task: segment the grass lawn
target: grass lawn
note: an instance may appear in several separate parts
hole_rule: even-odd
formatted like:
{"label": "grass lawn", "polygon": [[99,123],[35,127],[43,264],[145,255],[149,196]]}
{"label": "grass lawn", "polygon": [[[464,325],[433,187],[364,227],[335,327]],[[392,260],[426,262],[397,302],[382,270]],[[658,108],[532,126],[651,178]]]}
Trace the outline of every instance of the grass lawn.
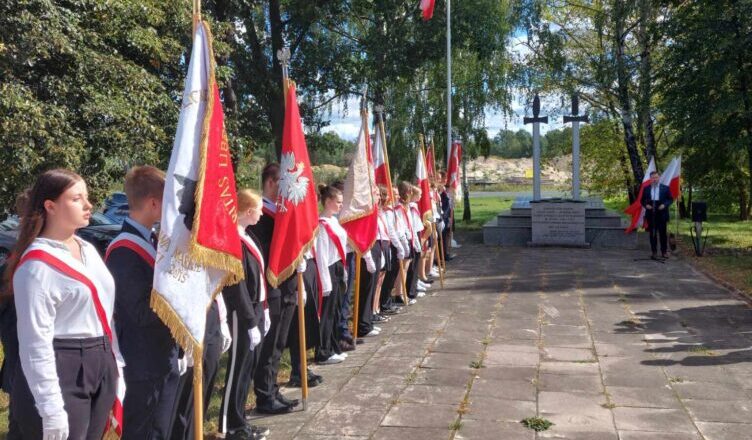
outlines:
{"label": "grass lawn", "polygon": [[456,226],[459,230],[470,231],[477,231],[481,230],[483,225],[502,211],[510,209],[513,202],[513,198],[491,197],[470,197],[470,208],[472,220],[468,222],[463,221],[464,207],[461,200],[458,201],[455,213]]}

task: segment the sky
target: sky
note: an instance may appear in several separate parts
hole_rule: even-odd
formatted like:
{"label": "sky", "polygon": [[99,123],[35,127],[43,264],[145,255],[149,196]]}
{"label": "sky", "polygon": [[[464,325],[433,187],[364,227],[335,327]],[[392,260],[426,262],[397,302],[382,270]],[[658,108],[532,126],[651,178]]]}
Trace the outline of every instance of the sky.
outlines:
{"label": "sky", "polygon": [[[532,126],[523,124],[523,116],[532,116],[531,102],[526,102],[526,98],[521,91],[515,91],[512,104],[513,116],[509,118],[490,108],[486,110],[485,123],[490,139],[503,129],[515,131],[525,129],[532,132]],[[347,103],[337,103],[333,106],[330,124],[321,131],[328,132],[334,132],[344,139],[354,141],[357,137],[360,125],[360,118],[358,110],[360,98],[355,96],[348,98]],[[527,38],[525,32],[517,32],[510,38],[510,48],[514,55],[524,58],[529,54],[529,50],[522,42]],[[560,97],[541,97],[542,105],[541,115],[546,116],[546,108],[558,107],[560,103]],[[549,118],[549,124],[541,124],[541,133],[545,134],[548,130],[563,128],[560,116],[555,118]],[[346,115],[343,109],[349,109]],[[388,108],[387,111],[387,124],[388,122]]]}

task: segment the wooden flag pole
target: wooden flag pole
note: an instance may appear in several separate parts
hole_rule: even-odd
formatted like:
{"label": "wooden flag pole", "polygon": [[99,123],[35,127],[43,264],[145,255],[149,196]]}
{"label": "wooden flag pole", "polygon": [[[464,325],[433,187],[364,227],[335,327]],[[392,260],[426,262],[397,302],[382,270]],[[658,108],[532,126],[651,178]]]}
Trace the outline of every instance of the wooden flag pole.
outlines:
{"label": "wooden flag pole", "polygon": [[193,377],[194,428],[194,440],[201,440],[204,438],[203,427],[203,374],[203,347],[194,346],[192,356],[194,356]]}
{"label": "wooden flag pole", "polygon": [[307,358],[306,339],[305,316],[305,291],[304,286],[303,273],[297,273],[298,281],[298,287],[297,291],[298,301],[298,324],[300,360],[301,389],[302,395],[301,399],[303,411],[306,411],[307,407],[308,389],[307,377]]}
{"label": "wooden flag pole", "polygon": [[[193,357],[193,401],[194,423],[194,440],[201,440],[204,438],[203,425],[204,416],[203,415],[204,400],[203,391],[203,346],[194,346],[191,354]],[[201,21],[201,0],[193,0],[192,21],[192,26],[194,36]]]}
{"label": "wooden flag pole", "polygon": [[360,291],[360,283],[361,275],[360,277],[361,267],[361,254],[355,250],[355,272],[354,285],[353,308],[353,315],[352,319],[353,325],[353,337],[354,347],[357,346],[358,332],[359,301]]}
{"label": "wooden flag pole", "polygon": [[438,264],[440,279],[441,288],[444,289],[444,269],[445,271],[443,260],[444,256],[443,255],[443,250],[440,238],[435,224],[434,222],[432,227],[433,231],[434,239],[437,245],[437,250],[438,250],[437,254]]}

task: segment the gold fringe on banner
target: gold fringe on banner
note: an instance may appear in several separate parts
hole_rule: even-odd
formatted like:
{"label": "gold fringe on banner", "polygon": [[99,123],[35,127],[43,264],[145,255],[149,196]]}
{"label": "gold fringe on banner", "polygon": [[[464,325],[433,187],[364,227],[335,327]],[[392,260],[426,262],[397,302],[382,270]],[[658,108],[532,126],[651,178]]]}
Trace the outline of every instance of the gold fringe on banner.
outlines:
{"label": "gold fringe on banner", "polygon": [[293,275],[298,266],[302,261],[306,254],[311,248],[315,240],[319,227],[318,225],[314,228],[312,237],[309,242],[302,247],[300,253],[288,267],[281,271],[279,275],[274,275],[274,274],[269,267],[267,267],[266,276],[269,283],[273,288],[276,288],[283,282]]}
{"label": "gold fringe on banner", "polygon": [[211,118],[215,104],[213,91],[216,82],[215,73],[215,65],[212,42],[212,35],[207,21],[202,21],[208,44],[210,68],[209,77],[209,88],[207,92],[207,102],[205,111],[199,148],[200,158],[196,190],[194,195],[195,203],[195,210],[193,227],[191,232],[190,247],[190,256],[193,261],[198,264],[229,272],[230,276],[225,278],[224,283],[234,284],[245,278],[241,260],[233,255],[203,246],[197,241],[197,235],[200,228],[200,214],[202,205],[206,175],[206,168],[208,157],[208,141]]}

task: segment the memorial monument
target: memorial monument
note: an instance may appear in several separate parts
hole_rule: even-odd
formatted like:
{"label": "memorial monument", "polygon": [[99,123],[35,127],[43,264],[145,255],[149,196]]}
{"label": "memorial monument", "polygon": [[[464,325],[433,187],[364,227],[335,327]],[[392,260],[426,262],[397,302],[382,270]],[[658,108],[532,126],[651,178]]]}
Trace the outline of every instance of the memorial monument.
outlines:
{"label": "memorial monument", "polygon": [[572,166],[572,195],[570,199],[556,198],[542,199],[541,194],[541,177],[540,124],[548,124],[548,116],[540,116],[540,97],[536,94],[532,104],[533,116],[524,118],[524,123],[533,125],[533,192],[532,201],[528,196],[516,199],[510,210],[502,213],[484,225],[484,243],[492,245],[513,246],[550,246],[616,248],[636,249],[637,245],[637,234],[624,234],[625,226],[619,214],[607,211],[601,199],[589,197],[582,200],[580,186],[580,148],[579,123],[589,122],[587,116],[579,114],[579,100],[576,94],[572,96],[572,114],[564,117],[564,123],[573,123]]}

